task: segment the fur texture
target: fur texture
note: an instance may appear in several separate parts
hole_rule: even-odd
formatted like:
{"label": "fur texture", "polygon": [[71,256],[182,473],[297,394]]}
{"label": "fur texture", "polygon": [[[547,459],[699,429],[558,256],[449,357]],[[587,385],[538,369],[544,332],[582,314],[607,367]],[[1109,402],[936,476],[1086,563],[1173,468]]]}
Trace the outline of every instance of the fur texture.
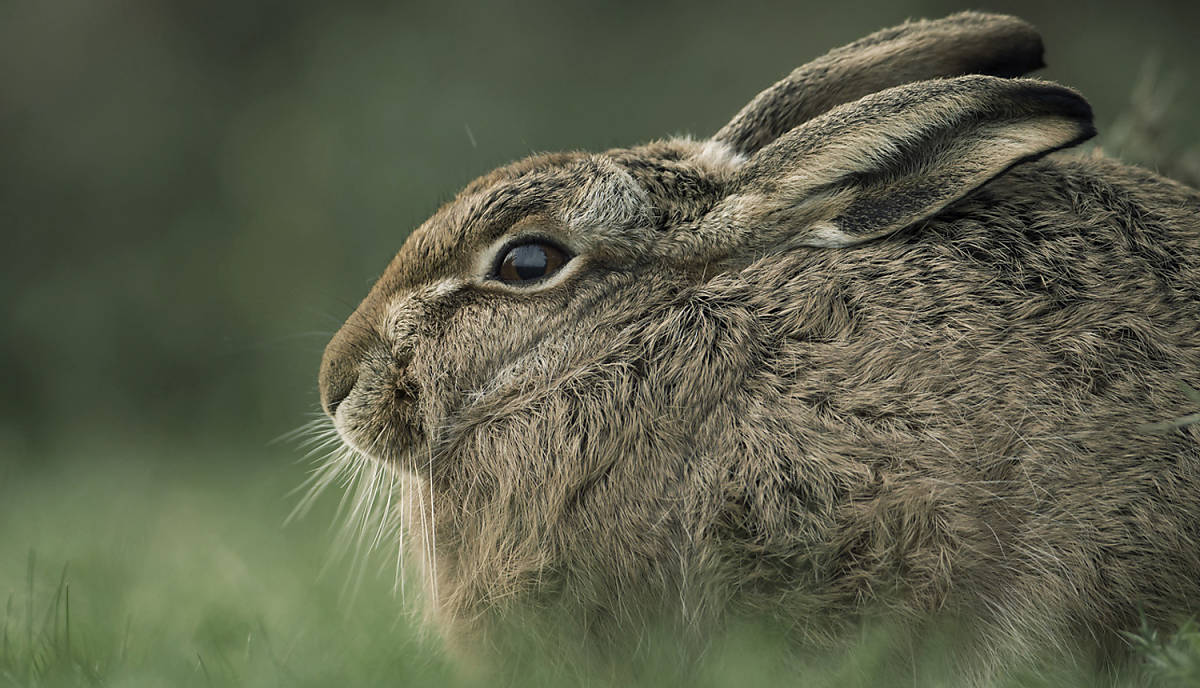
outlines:
{"label": "fur texture", "polygon": [[[793,72],[805,78],[767,90],[712,141],[670,140],[605,152],[544,155],[513,163],[471,184],[411,235],[385,273],[327,348],[321,371],[322,402],[353,456],[406,478],[385,484],[430,587],[432,621],[468,652],[502,641],[495,630],[509,614],[553,614],[572,630],[557,639],[616,651],[661,622],[702,641],[733,616],[769,616],[788,629],[799,647],[837,643],[875,612],[914,628],[948,616],[971,628],[961,661],[967,675],[983,680],[1003,664],[1051,649],[1109,657],[1140,616],[1163,625],[1200,605],[1200,432],[1195,425],[1151,435],[1138,427],[1196,411],[1176,383],[1200,381],[1200,193],[1150,173],[1098,157],[1043,156],[1091,136],[1091,111],[1076,93],[1044,82],[958,74],[972,71],[1017,72],[1040,65],[1040,41],[1017,19],[960,15],[881,32]],[[560,272],[534,284],[506,284],[488,275],[506,241],[522,237],[550,239],[573,255]],[[979,44],[998,26],[1016,30],[1016,44]],[[901,68],[879,62],[878,44],[896,45]],[[893,80],[956,76],[878,90]],[[814,75],[836,75],[832,89]]]}
{"label": "fur texture", "polygon": [[1042,40],[1032,25],[1011,16],[964,12],[940,20],[911,22],[878,32],[829,53],[797,69],[758,96],[714,136],[714,140],[724,142],[742,154],[750,154],[800,124],[840,104],[897,85],[937,77],[983,74],[1006,77],[1020,76],[1044,66]]}

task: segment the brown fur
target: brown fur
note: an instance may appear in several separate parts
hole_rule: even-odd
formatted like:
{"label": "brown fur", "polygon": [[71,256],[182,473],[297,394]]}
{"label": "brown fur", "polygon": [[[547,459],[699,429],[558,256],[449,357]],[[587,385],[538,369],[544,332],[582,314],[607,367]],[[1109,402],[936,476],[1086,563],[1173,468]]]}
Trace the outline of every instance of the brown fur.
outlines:
{"label": "brown fur", "polygon": [[[1200,606],[1200,431],[1193,425],[1169,434],[1146,434],[1137,427],[1196,411],[1175,384],[1200,379],[1200,193],[1147,172],[1095,157],[1042,156],[1091,135],[1090,110],[1077,94],[1045,82],[969,76],[900,86],[792,121],[746,159],[735,146],[678,139],[623,150],[538,156],[478,179],[414,233],[326,351],[321,374],[322,400],[343,438],[384,465],[405,473],[410,545],[431,577],[433,616],[450,637],[469,649],[498,641],[489,631],[509,613],[544,611],[566,621],[580,644],[618,647],[663,620],[702,639],[734,615],[766,615],[787,627],[799,647],[835,643],[876,611],[915,628],[947,616],[971,628],[962,669],[977,678],[1048,648],[1107,656],[1140,616],[1164,625]],[[534,286],[509,286],[486,278],[498,240],[532,232],[553,238],[576,254],[558,276]],[[745,128],[746,110],[730,126]]]}
{"label": "brown fur", "polygon": [[978,74],[1011,77],[1019,76],[1044,66],[1042,40],[1031,25],[1014,17],[964,11],[937,21],[920,20],[880,31],[835,50],[799,68],[759,95],[713,137],[744,154],[752,153],[794,127],[837,106],[890,87],[931,78]]}

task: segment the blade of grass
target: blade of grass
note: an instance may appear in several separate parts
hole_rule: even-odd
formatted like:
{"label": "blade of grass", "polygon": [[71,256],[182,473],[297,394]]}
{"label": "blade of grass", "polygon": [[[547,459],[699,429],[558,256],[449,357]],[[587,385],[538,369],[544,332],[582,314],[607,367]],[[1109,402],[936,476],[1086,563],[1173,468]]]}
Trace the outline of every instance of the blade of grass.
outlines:
{"label": "blade of grass", "polygon": [[1139,432],[1150,434],[1165,434],[1184,427],[1198,423],[1200,423],[1200,413],[1194,413],[1171,420],[1154,423],[1144,424],[1138,427]]}
{"label": "blade of grass", "polygon": [[[37,638],[47,638],[49,646],[56,649],[58,641],[58,620],[67,571],[65,563],[53,598],[48,605],[39,630],[37,634]],[[48,632],[52,634],[47,637]]]}
{"label": "blade of grass", "polygon": [[206,684],[211,688],[212,684],[212,681],[205,663],[200,653],[198,651],[196,656],[198,661],[197,669],[203,672]]}
{"label": "blade of grass", "polygon": [[27,649],[29,660],[26,673],[26,681],[32,683],[35,660],[34,645],[33,597],[34,593],[34,575],[36,563],[36,551],[30,548],[27,566],[27,596],[26,607]]}
{"label": "blade of grass", "polygon": [[12,661],[10,649],[9,629],[10,621],[12,616],[13,598],[13,594],[10,592],[7,599],[5,619],[3,635],[3,665],[6,667],[11,666]]}
{"label": "blade of grass", "polygon": [[72,662],[71,642],[70,611],[70,587],[68,583],[65,588],[65,656],[68,663]]}
{"label": "blade of grass", "polygon": [[1200,391],[1192,387],[1186,382],[1180,379],[1178,382],[1180,389],[1187,398],[1194,403],[1200,404]]}

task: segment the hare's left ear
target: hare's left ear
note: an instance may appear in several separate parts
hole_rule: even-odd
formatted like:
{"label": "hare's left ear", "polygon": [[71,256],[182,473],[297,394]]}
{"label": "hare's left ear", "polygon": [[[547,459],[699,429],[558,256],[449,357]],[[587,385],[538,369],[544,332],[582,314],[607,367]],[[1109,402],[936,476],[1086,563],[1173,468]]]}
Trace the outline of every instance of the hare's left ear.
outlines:
{"label": "hare's left ear", "polygon": [[1080,95],[1064,87],[1038,80],[969,76],[915,83],[883,91],[839,107],[796,128],[757,152],[736,171],[730,194],[703,216],[692,238],[725,255],[782,245],[849,246],[896,231],[929,217],[1018,164],[1079,143],[1094,135],[1091,108]]}
{"label": "hare's left ear", "polygon": [[964,11],[938,20],[921,20],[882,30],[828,53],[802,66],[757,96],[712,138],[726,150],[740,156],[749,156],[793,128],[838,106],[876,92],[906,83],[971,74],[1017,77],[1044,66],[1042,40],[1033,26],[1015,17]]}

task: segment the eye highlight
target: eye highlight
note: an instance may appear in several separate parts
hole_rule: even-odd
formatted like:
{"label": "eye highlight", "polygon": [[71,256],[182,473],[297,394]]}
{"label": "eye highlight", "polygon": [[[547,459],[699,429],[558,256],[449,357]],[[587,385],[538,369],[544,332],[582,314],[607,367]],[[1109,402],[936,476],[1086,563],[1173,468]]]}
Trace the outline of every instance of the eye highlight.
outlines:
{"label": "eye highlight", "polygon": [[532,282],[549,277],[559,270],[571,257],[555,245],[542,241],[532,240],[527,242],[510,246],[504,252],[493,272],[493,277],[505,283],[516,284]]}

